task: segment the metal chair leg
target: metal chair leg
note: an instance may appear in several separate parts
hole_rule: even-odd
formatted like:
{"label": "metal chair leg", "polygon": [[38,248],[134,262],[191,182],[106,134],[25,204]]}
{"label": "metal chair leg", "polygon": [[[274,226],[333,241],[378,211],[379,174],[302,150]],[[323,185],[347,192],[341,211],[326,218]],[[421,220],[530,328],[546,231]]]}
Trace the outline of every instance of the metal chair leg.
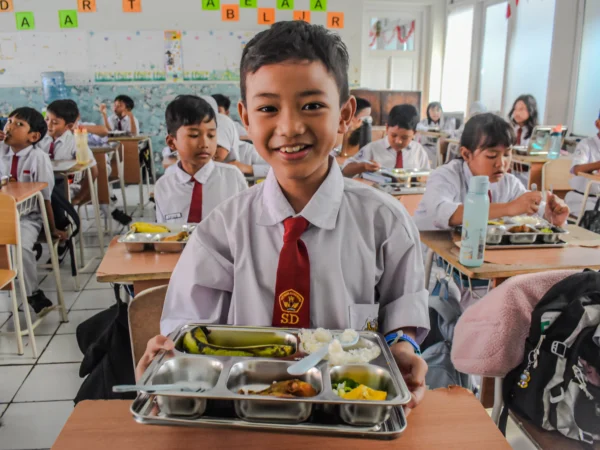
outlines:
{"label": "metal chair leg", "polygon": [[[15,334],[17,341],[17,345],[18,355],[24,355],[23,341],[21,331],[20,321],[18,307],[18,301],[15,288],[16,278],[11,283],[11,297],[13,305],[13,321],[15,330]],[[28,307],[28,305],[24,303],[24,308]]]}

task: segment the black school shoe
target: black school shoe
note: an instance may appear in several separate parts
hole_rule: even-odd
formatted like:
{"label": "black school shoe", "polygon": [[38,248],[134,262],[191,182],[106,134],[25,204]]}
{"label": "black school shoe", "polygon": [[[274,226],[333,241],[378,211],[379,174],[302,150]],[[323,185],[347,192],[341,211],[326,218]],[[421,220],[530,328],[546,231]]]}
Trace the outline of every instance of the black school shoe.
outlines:
{"label": "black school shoe", "polygon": [[52,303],[45,295],[42,290],[36,290],[32,295],[28,297],[28,302],[32,307],[35,313],[39,316],[42,312],[48,308],[52,307]]}
{"label": "black school shoe", "polygon": [[129,225],[132,221],[132,217],[126,214],[121,210],[119,209],[115,209],[111,214],[114,219],[115,220],[121,224],[125,226]]}

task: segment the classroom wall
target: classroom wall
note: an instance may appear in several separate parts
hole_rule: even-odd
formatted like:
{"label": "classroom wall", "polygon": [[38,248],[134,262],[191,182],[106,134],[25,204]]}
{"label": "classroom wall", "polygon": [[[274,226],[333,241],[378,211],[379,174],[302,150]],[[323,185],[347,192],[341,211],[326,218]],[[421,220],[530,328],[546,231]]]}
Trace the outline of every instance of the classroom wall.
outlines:
{"label": "classroom wall", "polygon": [[[60,30],[57,11],[65,9],[76,9],[77,2],[73,0],[14,0],[15,11],[33,11],[35,19],[35,31],[16,31],[15,12],[0,13],[0,34],[9,33],[17,39],[24,33],[37,33],[41,35],[73,33],[73,46],[65,45],[61,58],[76,58],[81,65],[82,52],[80,39],[83,33],[90,36],[103,32],[108,36],[122,36],[127,39],[122,32],[162,30],[201,30],[260,31],[268,27],[257,23],[257,9],[240,9],[240,22],[221,22],[221,11],[202,11],[200,0],[177,0],[173,2],[154,0],[142,0],[142,13],[123,13],[121,0],[97,0],[97,13],[78,13],[78,28],[74,30]],[[179,93],[211,94],[219,92],[230,96],[235,104],[239,98],[238,82],[200,82],[166,83],[136,82],[94,83],[93,70],[89,69],[87,78],[79,71],[75,74],[65,73],[72,98],[77,100],[85,120],[100,122],[100,117],[96,107],[103,102],[111,102],[116,95],[122,93],[130,95],[136,102],[135,114],[139,119],[142,131],[152,136],[155,150],[160,150],[164,141],[164,106]],[[348,47],[351,60],[350,78],[352,86],[360,85],[361,41],[363,0],[328,0],[327,10],[344,12],[345,29],[338,31]],[[40,79],[26,86],[2,81],[2,69],[3,55],[0,42],[0,114],[5,114],[15,107],[26,104],[39,108],[44,107]],[[311,23],[326,24],[326,13],[312,13]],[[277,20],[292,20],[292,11],[277,10],[276,14]],[[309,10],[310,0],[295,0],[295,9]],[[258,0],[258,7],[276,7],[276,0]],[[28,71],[41,72],[49,69],[40,67],[37,71],[29,60]],[[185,70],[185,47],[183,47],[183,64]],[[108,54],[104,57],[110,62],[112,55]],[[18,53],[9,57],[18,57]],[[159,42],[154,45],[165,45]],[[79,50],[73,53],[76,46]],[[238,3],[233,1],[224,3]]]}

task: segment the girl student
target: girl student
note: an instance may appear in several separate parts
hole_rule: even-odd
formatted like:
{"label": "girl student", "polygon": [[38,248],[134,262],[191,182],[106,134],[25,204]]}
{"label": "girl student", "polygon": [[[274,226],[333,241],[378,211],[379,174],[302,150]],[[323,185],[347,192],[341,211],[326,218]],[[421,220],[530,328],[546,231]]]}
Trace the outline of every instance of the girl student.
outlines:
{"label": "girl student", "polygon": [[463,203],[467,194],[471,176],[488,176],[490,181],[490,189],[488,193],[490,200],[489,220],[507,216],[529,215],[542,214],[548,221],[560,226],[564,224],[569,214],[569,209],[561,199],[549,192],[544,200],[541,192],[529,192],[516,177],[508,172],[512,156],[512,147],[515,141],[515,133],[512,126],[502,118],[490,113],[473,116],[466,124],[461,140],[461,159],[454,160],[434,171],[428,179],[426,192],[415,214],[415,222],[420,230],[448,229],[462,224],[464,208]]}
{"label": "girl student", "polygon": [[515,101],[509,114],[509,118],[513,125],[516,136],[515,146],[527,146],[532,135],[534,127],[538,125],[538,113],[537,102],[533,96],[528,94],[525,94],[518,97]]}
{"label": "girl student", "polygon": [[[437,131],[444,132],[452,136],[456,131],[456,122],[454,118],[446,119],[444,118],[442,106],[440,102],[430,102],[426,111],[426,116],[417,126],[417,131]],[[436,167],[437,163],[437,142],[438,138],[425,136],[421,136],[420,142],[425,148],[433,167]]]}

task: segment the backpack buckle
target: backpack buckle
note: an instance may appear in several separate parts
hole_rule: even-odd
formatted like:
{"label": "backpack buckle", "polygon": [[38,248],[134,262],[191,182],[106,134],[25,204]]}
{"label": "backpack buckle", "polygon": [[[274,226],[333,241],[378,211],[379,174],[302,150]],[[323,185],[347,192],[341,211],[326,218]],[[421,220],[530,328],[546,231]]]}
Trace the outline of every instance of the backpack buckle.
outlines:
{"label": "backpack buckle", "polygon": [[579,437],[582,442],[585,442],[589,444],[594,444],[594,438],[592,434],[590,433],[588,433],[580,429],[579,432]]}
{"label": "backpack buckle", "polygon": [[565,393],[563,388],[561,386],[560,388],[560,393],[556,396],[552,396],[552,394],[550,391],[550,395],[551,395],[549,400],[551,404],[556,404],[562,401],[565,397]]}
{"label": "backpack buckle", "polygon": [[553,341],[551,347],[551,352],[556,355],[563,358],[565,357],[568,346],[562,342],[558,341]]}

